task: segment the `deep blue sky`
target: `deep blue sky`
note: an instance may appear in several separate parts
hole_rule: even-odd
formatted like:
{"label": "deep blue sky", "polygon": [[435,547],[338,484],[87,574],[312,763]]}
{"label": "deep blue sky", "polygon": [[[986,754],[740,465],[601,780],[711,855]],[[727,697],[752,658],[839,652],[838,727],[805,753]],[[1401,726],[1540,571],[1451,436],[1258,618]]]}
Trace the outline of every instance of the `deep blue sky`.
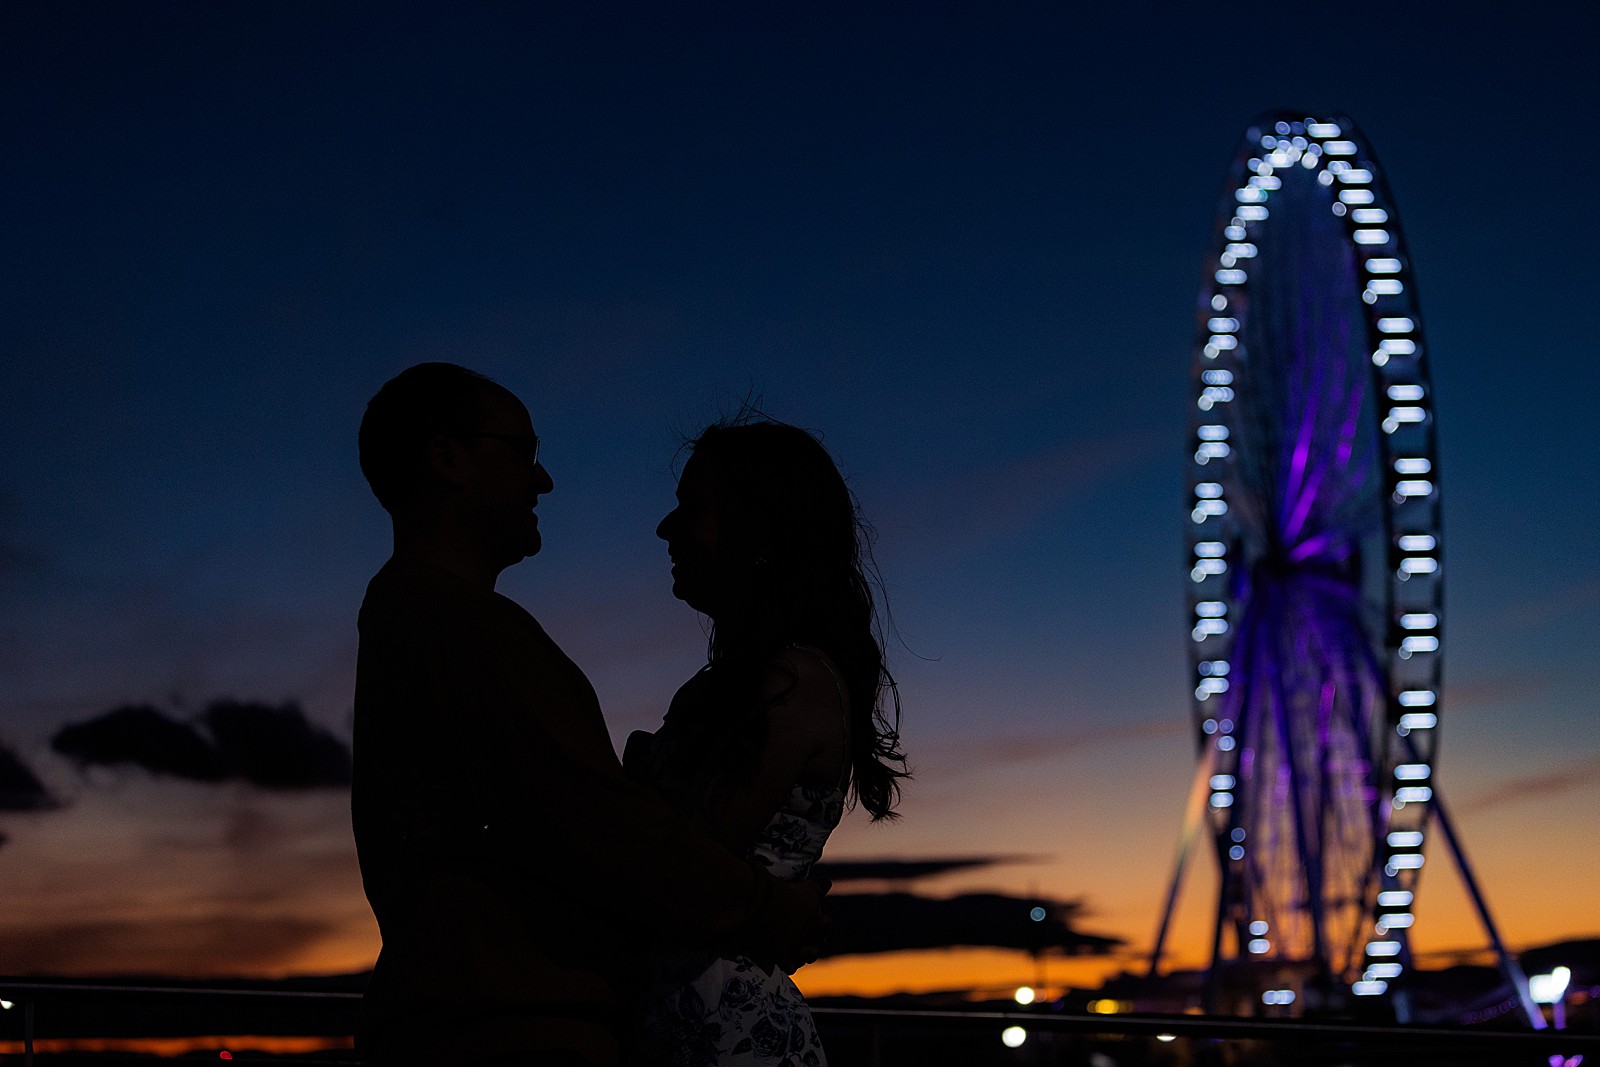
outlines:
{"label": "deep blue sky", "polygon": [[[774,415],[822,430],[881,534],[879,554],[900,631],[907,742],[921,773],[900,828],[844,831],[840,855],[1025,852],[1038,860],[949,882],[1087,895],[1104,931],[1147,940],[1188,779],[1183,530],[1192,317],[1205,243],[1233,147],[1255,113],[1279,107],[1352,115],[1378,149],[1408,234],[1433,352],[1448,566],[1446,726],[1440,772],[1492,883],[1593,839],[1600,751],[1593,727],[1600,614],[1595,342],[1586,328],[1596,286],[1594,10],[1564,3],[1281,9],[1160,5],[697,5],[10,3],[0,9],[0,373],[0,737],[71,802],[63,811],[5,822],[0,895],[59,892],[75,859],[91,812],[123,812],[136,844],[184,808],[162,782],[76,775],[47,750],[57,727],[133,699],[189,713],[214,696],[300,701],[317,722],[347,730],[357,603],[386,550],[387,526],[355,467],[355,425],[381,381],[419,359],[452,358],[497,377],[529,402],[557,488],[541,507],[546,552],[502,581],[592,674],[618,734],[651,723],[702,653],[695,618],[672,599],[654,524],[669,505],[679,437],[754,393]],[[1530,911],[1514,940],[1593,930],[1594,860]],[[336,803],[323,821],[334,893],[351,896]],[[81,898],[110,913],[122,898],[107,888]],[[309,940],[305,958],[362,954]],[[45,903],[18,921],[52,922]]]}

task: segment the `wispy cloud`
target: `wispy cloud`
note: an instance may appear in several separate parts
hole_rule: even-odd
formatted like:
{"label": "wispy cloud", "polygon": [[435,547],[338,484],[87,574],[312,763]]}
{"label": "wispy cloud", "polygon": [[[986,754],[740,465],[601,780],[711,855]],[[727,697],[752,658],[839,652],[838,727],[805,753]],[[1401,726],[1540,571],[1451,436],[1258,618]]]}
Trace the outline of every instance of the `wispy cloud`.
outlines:
{"label": "wispy cloud", "polygon": [[1593,611],[1600,610],[1600,574],[1574,583],[1566,584],[1551,594],[1513,608],[1502,615],[1499,621],[1503,627],[1522,630],[1534,629],[1586,610]]}
{"label": "wispy cloud", "polygon": [[911,486],[887,499],[883,513],[871,517],[885,530],[904,530],[922,543],[936,545],[943,553],[960,554],[1023,530],[1063,499],[1130,471],[1160,454],[1166,438],[1150,430],[1124,432],[1094,439],[1059,442],[1045,449],[1004,462],[970,470],[930,483]]}
{"label": "wispy cloud", "polygon": [[1187,720],[1174,718],[1127,723],[1074,731],[1017,735],[976,742],[934,742],[925,746],[920,754],[924,761],[939,766],[941,777],[953,777],[975,770],[997,766],[1012,766],[1045,761],[1099,747],[1125,743],[1132,739],[1174,736],[1188,732],[1193,728]]}
{"label": "wispy cloud", "polygon": [[220,913],[198,917],[130,915],[124,918],[73,919],[0,928],[9,967],[19,973],[81,974],[171,974],[178,975],[271,973],[297,961],[313,946],[336,932],[328,922],[296,916],[254,917]]}
{"label": "wispy cloud", "polygon": [[1549,771],[1504,780],[1487,791],[1470,797],[1460,807],[1461,813],[1474,813],[1509,805],[1553,798],[1574,789],[1593,785],[1600,780],[1600,753],[1595,753]]}

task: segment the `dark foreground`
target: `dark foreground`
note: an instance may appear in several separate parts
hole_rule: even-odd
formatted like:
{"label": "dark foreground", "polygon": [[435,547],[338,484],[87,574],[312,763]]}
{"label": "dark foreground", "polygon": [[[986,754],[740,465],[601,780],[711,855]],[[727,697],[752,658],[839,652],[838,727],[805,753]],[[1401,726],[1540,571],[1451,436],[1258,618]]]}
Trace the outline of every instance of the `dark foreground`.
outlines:
{"label": "dark foreground", "polygon": [[[816,1007],[817,1020],[833,1067],[921,1067],[932,1064],[1022,1067],[1267,1067],[1282,1065],[1341,1067],[1434,1067],[1600,1067],[1600,1033],[1352,1025],[1344,1023],[1145,1014],[1089,1015],[1051,1010],[916,1010],[897,1007]],[[290,982],[267,988],[198,983],[153,985],[0,980],[0,999],[12,1006],[0,1010],[0,1066],[97,1067],[119,1063],[231,1063],[356,1064],[349,1040],[359,999],[359,978]]]}

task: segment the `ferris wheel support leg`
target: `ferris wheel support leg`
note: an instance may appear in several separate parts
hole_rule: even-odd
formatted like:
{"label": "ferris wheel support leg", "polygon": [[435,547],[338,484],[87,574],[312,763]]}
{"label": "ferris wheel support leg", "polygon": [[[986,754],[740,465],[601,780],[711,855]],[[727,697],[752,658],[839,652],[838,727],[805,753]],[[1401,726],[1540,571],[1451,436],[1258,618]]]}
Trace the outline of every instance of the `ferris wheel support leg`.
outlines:
{"label": "ferris wheel support leg", "polygon": [[1430,816],[1436,820],[1453,857],[1459,873],[1476,909],[1498,959],[1501,972],[1514,989],[1524,1013],[1532,1028],[1536,1030],[1544,1029],[1547,1025],[1542,1013],[1532,999],[1526,976],[1518,961],[1508,952],[1499,933],[1442,801],[1440,793],[1436,787],[1430,802]]}
{"label": "ferris wheel support leg", "polygon": [[1172,878],[1150,959],[1148,974],[1151,978],[1156,976],[1188,860],[1204,816],[1205,805],[1214,759],[1214,746],[1208,741],[1199,760],[1189,795]]}

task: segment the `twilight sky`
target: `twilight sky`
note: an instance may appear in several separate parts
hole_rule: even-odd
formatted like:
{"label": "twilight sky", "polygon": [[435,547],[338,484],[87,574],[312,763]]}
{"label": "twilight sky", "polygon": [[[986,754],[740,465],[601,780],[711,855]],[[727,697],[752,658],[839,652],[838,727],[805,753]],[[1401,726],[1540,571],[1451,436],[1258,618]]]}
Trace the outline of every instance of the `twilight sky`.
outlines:
{"label": "twilight sky", "polygon": [[[1600,932],[1600,732],[1593,727],[1600,632],[1600,450],[1593,427],[1600,361],[1580,323],[1596,289],[1594,9],[1562,2],[1229,8],[1158,4],[537,4],[85,3],[14,0],[0,7],[0,641],[0,742],[45,782],[59,808],[0,815],[0,971],[270,973],[362,969],[376,952],[339,788],[286,790],[75,766],[49,748],[57,730],[131,701],[188,721],[217,698],[300,704],[313,724],[347,738],[359,597],[387,553],[388,525],[356,468],[355,430],[366,400],[387,377],[425,358],[461,361],[512,387],[530,406],[557,488],[540,505],[545,551],[501,579],[592,676],[617,737],[657,722],[670,693],[704,658],[697,617],[673,599],[655,524],[670,505],[679,439],[753,395],[775,416],[822,431],[880,535],[877,554],[903,644],[892,648],[916,779],[895,827],[847,819],[829,858],[1002,856],[917,884],[933,896],[980,889],[1085,901],[1081,927],[1149,949],[1193,764],[1187,693],[1184,530],[1191,329],[1206,239],[1232,150],[1252,116],[1271,107],[1350,114],[1377,148],[1407,232],[1429,329],[1444,498],[1447,657],[1438,777],[1508,940],[1517,947]],[[1022,955],[966,950],[823,962],[801,973],[812,992],[1016,983],[1034,973]],[[1417,946],[1439,952],[1483,944],[1443,851],[1433,850],[1418,906]],[[1178,962],[1199,961],[1205,880],[1188,894]],[[1061,965],[1060,977],[1088,981],[1106,966]]]}

